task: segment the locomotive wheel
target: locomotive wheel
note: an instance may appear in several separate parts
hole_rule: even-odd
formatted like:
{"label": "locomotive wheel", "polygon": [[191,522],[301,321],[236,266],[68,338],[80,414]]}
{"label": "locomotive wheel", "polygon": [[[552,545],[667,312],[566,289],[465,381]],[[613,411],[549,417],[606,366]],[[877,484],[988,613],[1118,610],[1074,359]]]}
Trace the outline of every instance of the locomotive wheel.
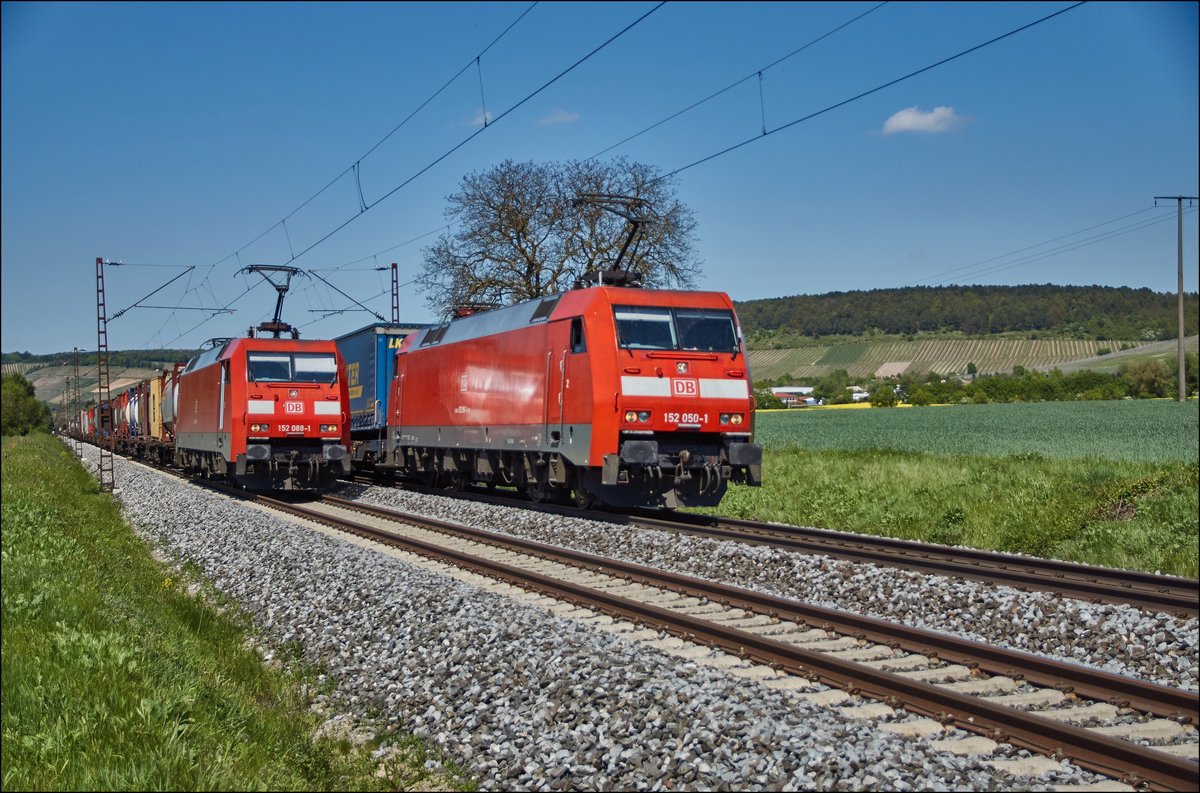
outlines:
{"label": "locomotive wheel", "polygon": [[439,479],[439,472],[431,467],[421,472],[419,479],[420,483],[425,486],[431,488],[436,487]]}
{"label": "locomotive wheel", "polygon": [[579,475],[573,476],[573,483],[570,489],[570,495],[571,501],[578,509],[590,509],[594,507],[598,504],[598,500],[592,493],[588,492]]}
{"label": "locomotive wheel", "polygon": [[579,488],[572,488],[571,492],[572,500],[576,507],[583,509],[591,509],[596,506],[597,500],[593,495]]}
{"label": "locomotive wheel", "polygon": [[549,499],[550,489],[546,483],[538,481],[534,481],[527,484],[525,488],[526,494],[533,503],[543,503]]}

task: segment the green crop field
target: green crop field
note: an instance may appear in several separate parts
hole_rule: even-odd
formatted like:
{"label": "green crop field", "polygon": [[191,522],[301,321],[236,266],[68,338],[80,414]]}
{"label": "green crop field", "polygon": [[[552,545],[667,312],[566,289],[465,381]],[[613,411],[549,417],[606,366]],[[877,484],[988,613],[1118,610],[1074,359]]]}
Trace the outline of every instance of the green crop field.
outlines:
{"label": "green crop field", "polygon": [[772,451],[786,448],[855,450],[883,449],[941,454],[999,455],[1034,455],[1050,458],[1088,458],[1158,461],[1198,459],[1197,442],[1200,431],[1200,410],[1195,400],[1183,404],[1165,400],[1126,400],[1087,402],[1063,402],[966,405],[903,409],[765,411],[756,414],[757,441]]}
{"label": "green crop field", "polygon": [[853,343],[836,345],[830,348],[819,360],[817,365],[829,366],[835,368],[847,368],[860,360],[867,348],[867,343]]}

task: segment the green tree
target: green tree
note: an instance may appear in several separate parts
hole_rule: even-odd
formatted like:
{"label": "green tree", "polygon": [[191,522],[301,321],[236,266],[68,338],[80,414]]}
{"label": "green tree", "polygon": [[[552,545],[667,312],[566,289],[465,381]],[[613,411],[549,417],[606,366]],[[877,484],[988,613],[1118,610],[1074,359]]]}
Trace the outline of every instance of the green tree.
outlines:
{"label": "green tree", "polygon": [[757,409],[777,409],[786,407],[786,405],[767,388],[756,390],[754,395]]}
{"label": "green tree", "polygon": [[975,375],[977,372],[977,368],[975,362],[968,362],[966,372],[970,375]]}
{"label": "green tree", "polygon": [[1156,359],[1148,359],[1122,367],[1119,371],[1120,376],[1128,384],[1130,395],[1136,397],[1166,397],[1173,382],[1167,365]]}
{"label": "green tree", "polygon": [[844,404],[853,401],[848,389],[851,384],[848,372],[844,369],[839,369],[819,379],[814,385],[813,396],[827,404]]}
{"label": "green tree", "polygon": [[871,393],[870,398],[870,404],[874,407],[896,407],[898,400],[893,385],[889,382],[880,383]]}
{"label": "green tree", "polygon": [[48,406],[36,398],[33,386],[23,375],[14,373],[3,375],[0,385],[0,420],[3,435],[24,435],[34,430],[49,429],[51,416]]}
{"label": "green tree", "polygon": [[932,398],[930,391],[923,386],[918,386],[911,391],[909,400],[912,405],[917,406],[926,406],[931,404]]}

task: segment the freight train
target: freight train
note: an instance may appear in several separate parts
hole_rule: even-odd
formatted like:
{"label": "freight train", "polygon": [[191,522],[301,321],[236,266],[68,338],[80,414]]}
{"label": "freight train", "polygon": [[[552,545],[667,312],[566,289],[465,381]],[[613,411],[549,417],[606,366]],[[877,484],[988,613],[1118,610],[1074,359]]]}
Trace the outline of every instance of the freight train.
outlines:
{"label": "freight train", "polygon": [[[625,287],[600,286],[577,289],[415,330],[371,326],[338,342],[352,372],[384,372],[384,366],[395,368],[385,395],[376,373],[372,391],[357,394],[361,436],[352,442],[355,467],[430,485],[455,488],[471,484],[514,487],[534,500],[573,500],[576,504],[655,507],[710,506],[720,502],[730,482],[760,486],[762,448],[753,442],[754,403],[747,364],[732,302],[725,293],[645,290]],[[380,365],[380,338],[391,345],[401,338],[393,361]]]}
{"label": "freight train", "polygon": [[[110,446],[114,451],[136,458],[140,457],[202,475],[225,477],[249,489],[280,490],[318,490],[331,486],[339,476],[350,474],[348,397],[344,363],[333,341],[251,338],[223,339],[185,364],[175,365],[156,377],[119,392],[111,401],[111,411],[92,407],[80,416],[81,439]],[[111,426],[100,424],[110,414]]]}

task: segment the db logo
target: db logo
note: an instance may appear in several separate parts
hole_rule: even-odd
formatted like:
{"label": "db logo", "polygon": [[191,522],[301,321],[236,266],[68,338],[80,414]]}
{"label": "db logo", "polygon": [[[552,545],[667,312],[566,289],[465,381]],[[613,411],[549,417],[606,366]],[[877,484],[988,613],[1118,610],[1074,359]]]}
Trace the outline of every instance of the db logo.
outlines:
{"label": "db logo", "polygon": [[698,396],[698,381],[694,379],[673,378],[672,381],[673,396],[694,397]]}
{"label": "db logo", "polygon": [[298,414],[304,412],[304,406],[303,402],[295,401],[289,401],[285,403],[285,412],[288,414]]}

